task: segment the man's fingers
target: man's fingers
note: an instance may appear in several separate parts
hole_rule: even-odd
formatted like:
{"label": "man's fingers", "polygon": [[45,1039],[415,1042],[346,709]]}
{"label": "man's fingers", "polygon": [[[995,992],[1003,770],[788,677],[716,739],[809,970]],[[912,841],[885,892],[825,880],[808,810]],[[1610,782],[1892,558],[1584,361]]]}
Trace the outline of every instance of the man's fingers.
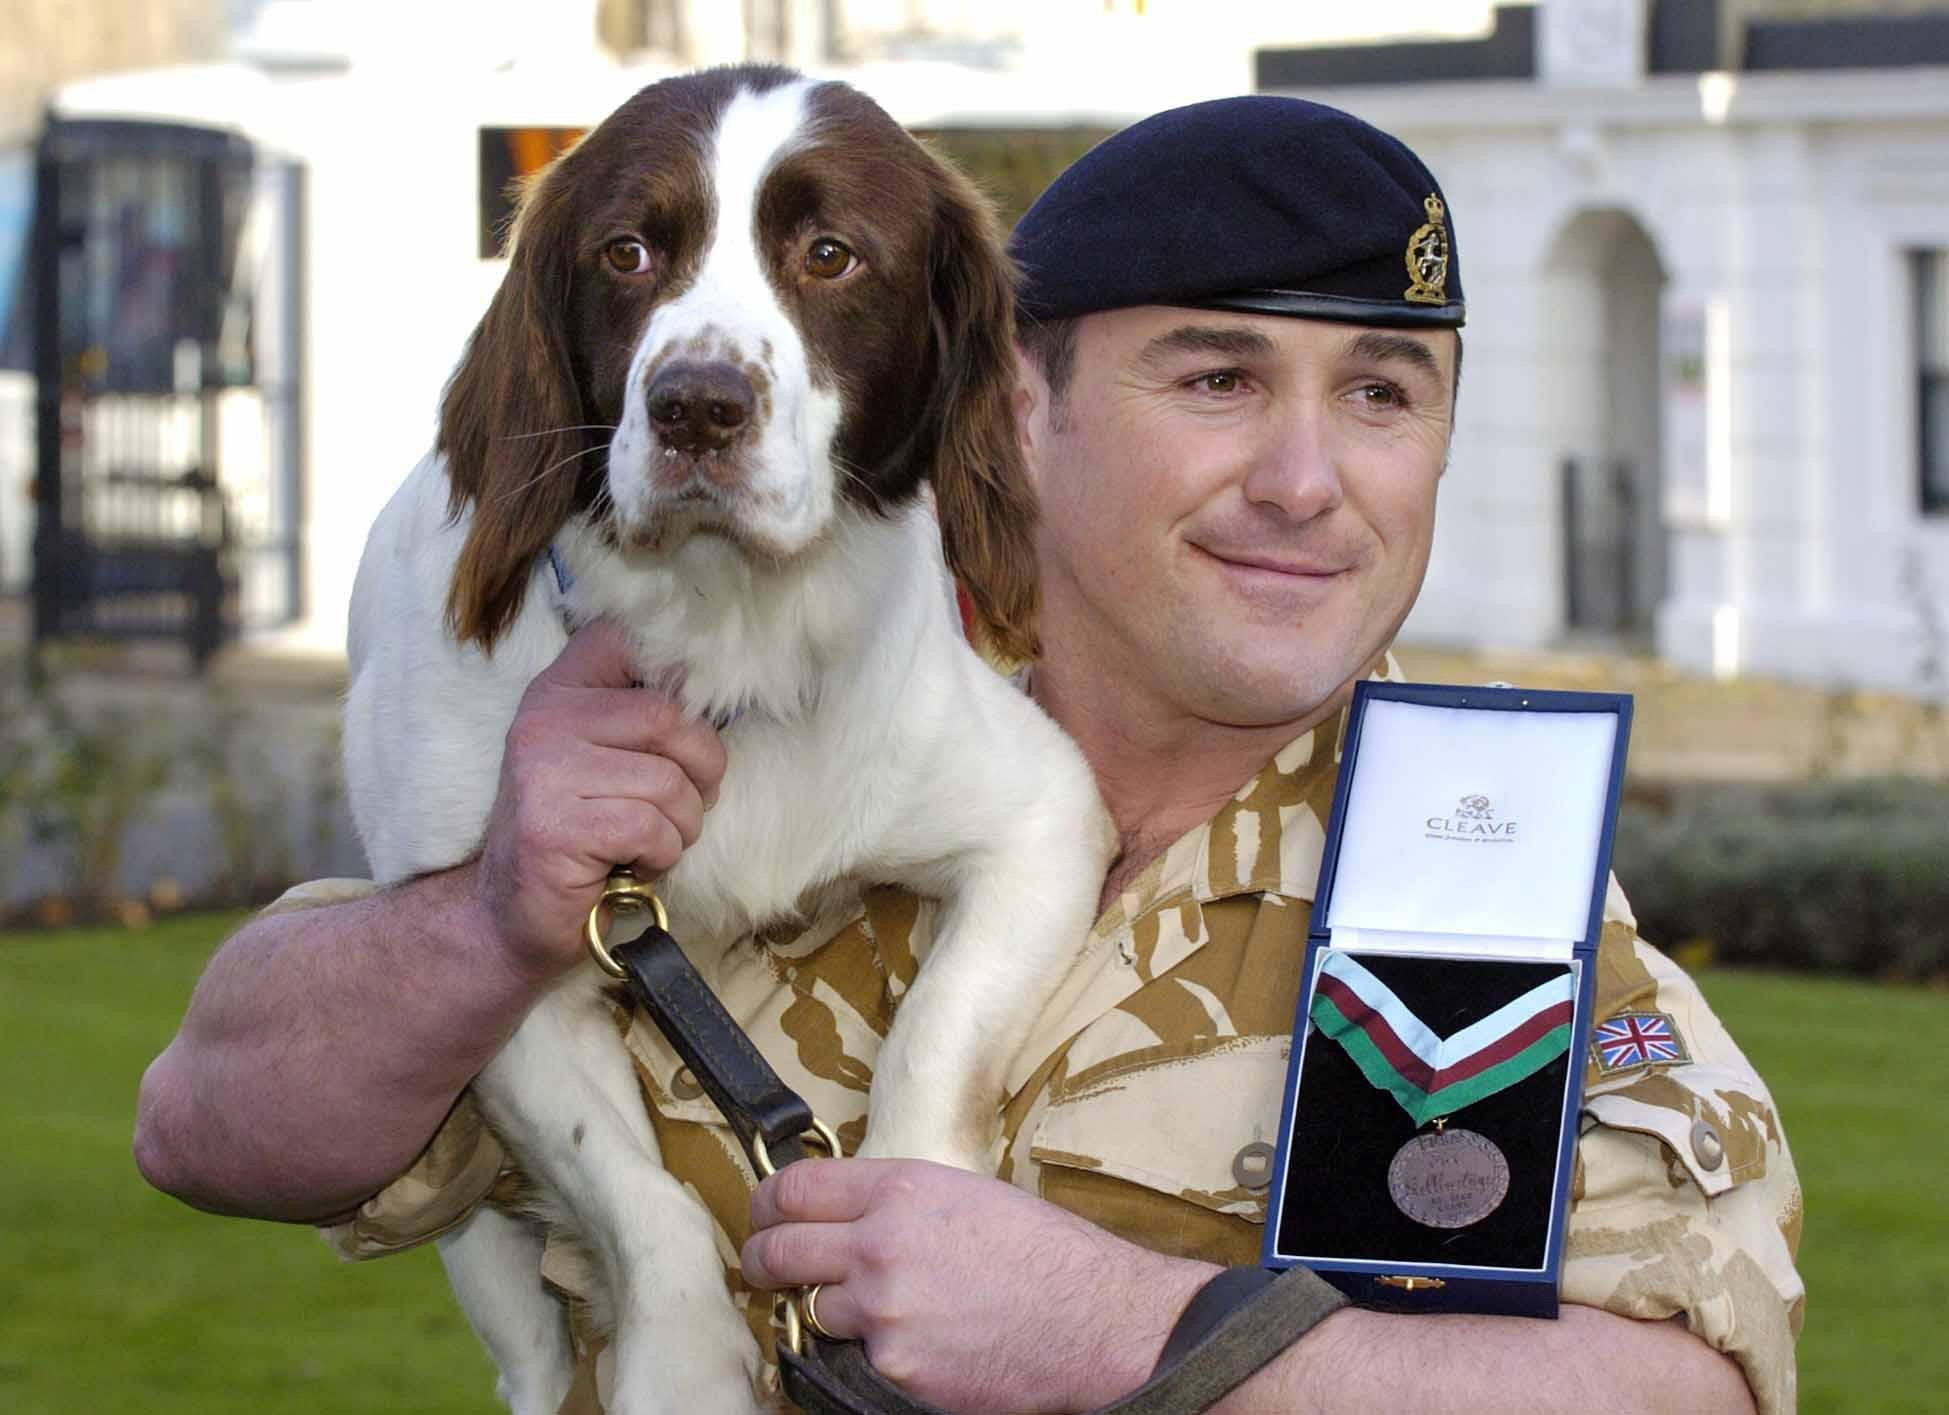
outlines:
{"label": "man's fingers", "polygon": [[637,682],[638,672],[625,636],[617,626],[605,620],[595,620],[575,631],[559,655],[538,677],[564,686],[626,688]]}
{"label": "man's fingers", "polygon": [[712,724],[687,716],[680,704],[646,689],[580,689],[572,694],[555,693],[517,718],[516,729],[552,740],[571,738],[598,747],[666,757],[680,765],[707,797],[713,799],[727,762],[722,742]]}
{"label": "man's fingers", "polygon": [[611,800],[585,803],[569,846],[603,870],[625,864],[642,879],[655,879],[675,866],[686,847],[678,828],[658,809],[640,802]]}
{"label": "man's fingers", "polygon": [[713,800],[726,763],[722,744],[712,726],[687,715],[669,687],[643,687],[624,634],[612,624],[598,619],[575,632],[557,659],[539,674],[524,706],[544,704],[569,716],[572,733],[593,744],[661,754],[679,762],[709,800]]}
{"label": "man's fingers", "polygon": [[839,1339],[858,1339],[865,1334],[864,1313],[857,1307],[844,1283],[823,1283],[817,1285],[816,1292],[808,1290],[806,1297],[808,1322],[815,1320],[820,1334]]}
{"label": "man's fingers", "polygon": [[740,1252],[740,1270],[745,1282],[760,1289],[778,1289],[845,1280],[853,1267],[850,1225],[835,1223],[785,1223],[752,1234]]}
{"label": "man's fingers", "polygon": [[[630,753],[642,758],[665,758],[692,782],[704,803],[714,804],[726,765],[725,748],[711,724],[683,716],[680,706],[642,690],[602,689],[555,695],[550,701],[526,704],[509,729],[506,748],[509,761],[524,771],[542,771],[557,777],[566,770],[579,780],[586,772],[586,764],[576,759],[578,751]],[[607,794],[629,794],[626,789]],[[592,794],[576,787],[578,794]]]}
{"label": "man's fingers", "polygon": [[684,716],[676,706],[637,690],[626,695],[633,701],[606,708],[604,728],[609,729],[603,737],[591,737],[600,745],[664,757],[675,763],[694,784],[706,803],[714,805],[726,766],[726,752],[716,729],[706,722]]}
{"label": "man's fingers", "polygon": [[762,1229],[784,1222],[842,1223],[863,1217],[880,1186],[891,1178],[889,1171],[903,1162],[890,1160],[817,1158],[789,1165],[757,1185],[750,1202],[753,1227]]}
{"label": "man's fingers", "polygon": [[687,849],[697,841],[706,807],[700,788],[678,763],[670,758],[597,747],[582,768],[583,786],[578,794],[592,803],[605,802],[642,803],[655,809],[675,827]]}

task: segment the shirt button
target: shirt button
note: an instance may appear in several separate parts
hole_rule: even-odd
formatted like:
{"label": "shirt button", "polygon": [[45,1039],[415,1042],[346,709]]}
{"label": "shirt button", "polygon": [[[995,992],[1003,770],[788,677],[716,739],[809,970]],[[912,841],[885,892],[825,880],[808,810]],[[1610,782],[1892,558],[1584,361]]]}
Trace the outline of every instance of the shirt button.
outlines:
{"label": "shirt button", "polygon": [[1694,1155],[1703,1169],[1709,1172],[1718,1169],[1724,1158],[1723,1142],[1717,1130],[1707,1121],[1699,1120],[1692,1127],[1690,1138]]}
{"label": "shirt button", "polygon": [[1271,1181],[1274,1156],[1274,1146],[1262,1141],[1255,1141],[1243,1146],[1234,1157],[1232,1171],[1235,1180],[1240,1187],[1252,1191],[1268,1190]]}
{"label": "shirt button", "polygon": [[682,1066],[674,1073],[670,1085],[671,1094],[678,1100],[691,1100],[703,1095],[703,1089],[689,1066]]}

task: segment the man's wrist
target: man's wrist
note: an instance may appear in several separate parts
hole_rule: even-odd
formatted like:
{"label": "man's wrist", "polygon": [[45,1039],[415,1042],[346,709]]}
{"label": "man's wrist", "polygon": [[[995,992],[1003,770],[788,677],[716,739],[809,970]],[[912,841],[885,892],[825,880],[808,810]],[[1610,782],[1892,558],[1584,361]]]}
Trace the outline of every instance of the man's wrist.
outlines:
{"label": "man's wrist", "polygon": [[1106,1292],[1091,1306],[1100,1319],[1094,1360],[1079,1363],[1076,1409],[1092,1409],[1131,1393],[1149,1378],[1169,1336],[1186,1307],[1205,1285],[1225,1269],[1215,1264],[1169,1256],[1131,1245],[1132,1251],[1142,1256],[1106,1272]]}
{"label": "man's wrist", "polygon": [[531,950],[524,950],[507,935],[507,920],[481,893],[479,877],[481,863],[478,859],[404,883],[392,913],[392,931],[411,939],[410,958],[419,960],[427,976],[451,979],[453,1005],[472,1018],[467,1030],[488,1048],[468,1058],[474,1070],[484,1064],[560,971],[549,972]]}
{"label": "man's wrist", "polygon": [[537,993],[553,978],[534,951],[508,932],[512,920],[483,890],[481,858],[477,856],[449,869],[422,877],[409,887],[420,891],[415,901],[416,923],[434,947],[449,950],[456,962],[471,969],[485,969],[512,991],[530,995]]}

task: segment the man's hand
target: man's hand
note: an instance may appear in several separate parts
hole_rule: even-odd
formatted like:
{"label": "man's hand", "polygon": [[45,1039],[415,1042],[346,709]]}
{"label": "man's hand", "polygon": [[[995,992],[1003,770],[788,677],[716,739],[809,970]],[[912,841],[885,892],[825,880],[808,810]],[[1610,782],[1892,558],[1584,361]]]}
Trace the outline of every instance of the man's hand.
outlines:
{"label": "man's hand", "polygon": [[341,1216],[405,1169],[439,1125],[461,1090],[514,1031],[548,981],[585,958],[580,929],[613,864],[627,864],[650,878],[666,870],[697,837],[724,770],[724,750],[711,726],[688,719],[669,698],[633,687],[623,637],[614,627],[596,623],[576,634],[528,689],[510,732],[481,858],[342,904],[254,918],[224,945],[205,970],[178,1035],[143,1078],[135,1145],[138,1164],[151,1184],[219,1212],[309,1221]]}
{"label": "man's hand", "polygon": [[475,897],[520,967],[537,978],[549,978],[585,958],[580,930],[612,867],[627,864],[646,882],[666,872],[698,838],[704,813],[715,800],[725,766],[725,751],[711,725],[685,716],[679,703],[638,686],[622,633],[599,620],[577,631],[560,656],[530,684],[507,735],[498,788],[475,880]]}
{"label": "man's hand", "polygon": [[820,1323],[833,1334],[863,1340],[874,1367],[912,1393],[957,1412],[1047,1412],[1089,1409],[1142,1384],[1180,1311],[1217,1268],[1149,1252],[999,1180],[919,1160],[820,1160],[794,1163],[766,1180],[752,1194],[754,1233],[741,1252],[744,1278],[762,1289],[824,1284],[816,1302]]}

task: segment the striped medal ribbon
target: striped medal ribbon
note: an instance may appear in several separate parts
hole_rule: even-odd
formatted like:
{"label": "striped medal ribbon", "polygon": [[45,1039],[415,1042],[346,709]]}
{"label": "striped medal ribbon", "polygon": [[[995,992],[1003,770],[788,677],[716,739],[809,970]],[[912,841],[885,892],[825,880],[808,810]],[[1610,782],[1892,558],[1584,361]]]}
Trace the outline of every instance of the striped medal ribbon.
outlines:
{"label": "striped medal ribbon", "polygon": [[1574,982],[1567,970],[1448,1037],[1438,1036],[1389,987],[1346,952],[1324,953],[1309,1015],[1321,1032],[1340,1046],[1372,1085],[1392,1095],[1418,1127],[1432,1123],[1436,1133],[1414,1136],[1396,1154],[1389,1168],[1389,1192],[1398,1209],[1415,1221],[1436,1228],[1463,1228],[1494,1212],[1508,1192],[1508,1166],[1498,1146],[1477,1132],[1445,1125],[1452,1113],[1525,1080],[1569,1050],[1574,1008]]}

